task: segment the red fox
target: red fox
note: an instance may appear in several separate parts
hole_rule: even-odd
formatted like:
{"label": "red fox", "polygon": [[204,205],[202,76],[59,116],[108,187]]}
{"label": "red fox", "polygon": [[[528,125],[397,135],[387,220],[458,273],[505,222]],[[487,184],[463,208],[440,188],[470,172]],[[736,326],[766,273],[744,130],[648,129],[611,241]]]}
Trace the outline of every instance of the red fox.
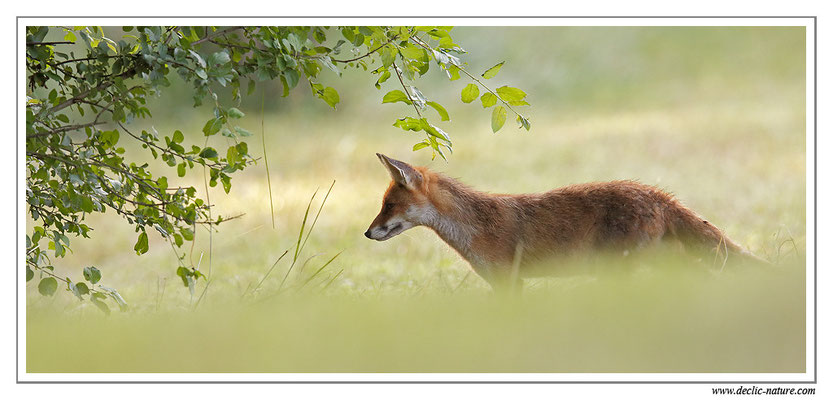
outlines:
{"label": "red fox", "polygon": [[382,209],[365,233],[365,237],[379,241],[387,240],[415,226],[429,227],[471,264],[474,271],[496,289],[520,284],[529,266],[555,256],[590,250],[609,249],[623,251],[639,248],[664,239],[676,239],[688,249],[717,251],[725,256],[735,254],[765,262],[727,238],[719,229],[684,206],[671,195],[657,188],[632,181],[619,181],[570,185],[539,194],[491,194],[477,191],[451,178],[422,167],[416,167],[377,153],[378,158],[391,174],[392,181],[384,195]]}

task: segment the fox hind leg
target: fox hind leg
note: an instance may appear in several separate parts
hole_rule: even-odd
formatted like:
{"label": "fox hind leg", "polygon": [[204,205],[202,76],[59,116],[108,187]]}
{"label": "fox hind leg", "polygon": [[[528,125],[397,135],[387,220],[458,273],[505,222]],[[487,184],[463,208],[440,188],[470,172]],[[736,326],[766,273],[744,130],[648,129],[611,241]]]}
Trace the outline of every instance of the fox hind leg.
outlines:
{"label": "fox hind leg", "polygon": [[499,294],[518,294],[522,293],[523,287],[523,281],[516,272],[509,268],[497,266],[480,266],[474,268],[475,272],[487,282],[491,287],[494,293]]}

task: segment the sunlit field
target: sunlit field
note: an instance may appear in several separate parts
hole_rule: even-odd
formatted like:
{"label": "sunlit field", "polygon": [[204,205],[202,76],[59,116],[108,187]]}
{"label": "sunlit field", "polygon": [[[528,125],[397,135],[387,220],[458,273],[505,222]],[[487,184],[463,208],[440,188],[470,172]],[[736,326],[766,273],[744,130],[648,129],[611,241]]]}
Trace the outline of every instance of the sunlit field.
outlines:
{"label": "sunlit field", "polygon": [[[493,135],[486,109],[459,101],[465,78],[452,82],[433,69],[417,84],[426,96],[446,106],[452,121],[436,123],[451,136],[455,150],[446,162],[427,151],[410,151],[423,137],[390,126],[397,116],[414,111],[403,104],[381,104],[382,95],[399,83],[392,80],[376,91],[374,76],[357,72],[325,76],[328,85],[338,88],[342,100],[335,112],[300,87],[284,99],[278,82],[243,102],[250,153],[268,157],[272,197],[263,160],[233,177],[231,194],[210,187],[212,213],[239,217],[220,225],[217,231],[198,230],[195,244],[176,250],[206,275],[191,294],[176,274],[178,262],[171,245],[152,233],[149,253],[137,257],[132,249],[138,235],[113,212],[88,217],[92,239],[72,239],[72,254],[56,261],[56,273],[80,281],[82,268],[93,265],[102,271],[101,284],[118,289],[130,307],[106,316],[90,303],[61,290],[50,298],[39,295],[36,278],[27,284],[26,370],[34,372],[804,372],[805,366],[805,270],[806,170],[804,28],[472,28],[454,28],[455,41],[471,53],[462,58],[476,74],[503,60],[506,64],[490,85],[512,84],[529,93],[531,132],[510,126]],[[521,297],[495,296],[469,265],[427,228],[415,228],[385,242],[370,241],[362,235],[379,210],[389,176],[374,154],[378,152],[417,165],[426,165],[481,190],[499,193],[538,192],[573,183],[631,178],[666,189],[749,250],[773,262],[771,267],[700,260],[673,249],[651,249],[624,257],[595,257],[552,266],[556,276],[529,280]],[[149,106],[155,117],[135,124],[136,129],[183,130],[187,141],[203,144],[201,129],[211,110],[193,107],[186,86],[176,85]],[[157,171],[169,174],[170,185],[192,185],[205,194],[202,171],[195,169],[182,179],[161,163]],[[303,249],[295,258],[295,248],[308,206]],[[137,147],[128,150],[140,159],[153,161]]]}

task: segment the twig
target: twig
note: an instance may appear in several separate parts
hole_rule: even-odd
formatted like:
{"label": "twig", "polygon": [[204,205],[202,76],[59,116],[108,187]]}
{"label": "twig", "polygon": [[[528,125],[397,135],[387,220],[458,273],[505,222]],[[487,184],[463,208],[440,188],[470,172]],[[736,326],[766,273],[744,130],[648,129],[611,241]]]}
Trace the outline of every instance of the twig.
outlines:
{"label": "twig", "polygon": [[333,59],[331,58],[333,62],[343,63],[347,63],[359,60],[360,59],[365,58],[371,55],[389,44],[398,38],[398,34],[396,35],[395,35],[389,40],[385,43],[363,55],[352,59],[344,60]]}
{"label": "twig", "polygon": [[245,28],[239,25],[238,27],[231,27],[208,34],[204,37],[191,43],[192,47],[193,46],[209,41],[215,37],[237,30]]}
{"label": "twig", "polygon": [[[477,78],[471,74],[465,69],[459,66],[455,65],[456,67],[471,79],[476,82],[499,100],[511,111],[522,118],[528,121],[528,119],[514,109],[504,100],[496,93],[481,81]],[[421,40],[414,37],[410,37],[412,41],[422,47],[428,50],[434,51],[435,50],[426,44]]]}
{"label": "twig", "polygon": [[411,96],[409,91],[404,83],[399,68],[394,61],[392,64],[400,83],[404,90],[406,95],[413,106],[418,116],[422,119],[422,115],[416,103]]}

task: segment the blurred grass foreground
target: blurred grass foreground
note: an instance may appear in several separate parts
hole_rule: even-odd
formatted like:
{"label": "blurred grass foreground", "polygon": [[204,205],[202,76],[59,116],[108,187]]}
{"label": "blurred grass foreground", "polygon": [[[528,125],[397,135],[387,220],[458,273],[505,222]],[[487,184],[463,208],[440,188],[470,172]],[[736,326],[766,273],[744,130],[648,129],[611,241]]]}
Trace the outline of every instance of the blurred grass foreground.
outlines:
{"label": "blurred grass foreground", "polygon": [[[492,134],[484,110],[457,102],[464,80],[449,82],[440,73],[428,74],[419,89],[446,104],[452,120],[440,126],[453,137],[455,151],[447,163],[410,149],[418,139],[391,126],[397,105],[381,104],[382,91],[373,88],[374,77],[349,72],[329,83],[340,90],[341,103],[335,112],[301,90],[281,99],[279,83],[243,103],[246,129],[259,135],[263,124],[272,182],[272,204],[264,168],[257,166],[237,175],[230,195],[212,188],[211,199],[220,214],[245,216],[224,224],[211,238],[202,230],[188,256],[204,270],[211,268],[211,284],[202,279],[192,296],[175,274],[177,260],[160,237],[151,238],[150,252],[138,258],[132,250],[136,233],[113,214],[91,216],[91,240],[73,239],[73,253],[59,262],[55,271],[78,280],[84,266],[96,266],[131,306],[106,316],[90,304],[60,291],[53,297],[39,296],[34,279],[27,287],[26,366],[27,372],[755,372],[804,372],[806,363],[805,253],[806,209],[805,30],[801,27],[456,27],[454,40],[471,53],[463,58],[476,71],[507,61],[493,85],[512,84],[528,92],[533,130]],[[386,242],[367,241],[362,234],[377,212],[389,177],[373,154],[377,152],[445,172],[481,190],[496,192],[538,192],[572,183],[631,178],[666,189],[744,246],[775,263],[772,268],[727,265],[724,269],[660,249],[624,259],[608,259],[566,266],[555,277],[530,280],[522,297],[495,297],[464,261],[427,229],[417,228]],[[181,129],[189,140],[202,140],[200,129],[211,110],[191,107],[186,85],[174,85],[151,105],[155,130]],[[322,206],[323,191],[335,180],[335,185],[297,263],[290,272],[291,255],[274,264],[295,243],[311,194],[320,187],[309,218]],[[201,179],[177,183],[204,189]],[[252,154],[261,151],[257,135],[250,143]],[[261,94],[267,101],[260,115]]]}

